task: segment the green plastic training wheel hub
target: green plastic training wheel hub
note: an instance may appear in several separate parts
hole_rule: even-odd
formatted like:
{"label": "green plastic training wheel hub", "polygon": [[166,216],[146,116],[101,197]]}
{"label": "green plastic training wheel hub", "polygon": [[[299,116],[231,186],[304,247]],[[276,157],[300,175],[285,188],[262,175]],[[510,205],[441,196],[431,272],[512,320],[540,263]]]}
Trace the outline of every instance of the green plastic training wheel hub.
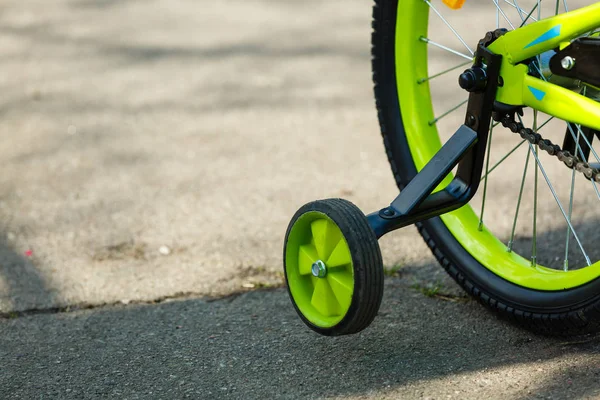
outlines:
{"label": "green plastic training wheel hub", "polygon": [[288,226],[284,244],[284,271],[290,297],[295,308],[303,322],[317,333],[328,336],[335,336],[357,333],[369,326],[377,314],[383,294],[383,263],[377,239],[364,213],[351,202],[341,199],[326,199],[307,203],[297,211]]}
{"label": "green plastic training wheel hub", "polygon": [[286,273],[291,294],[300,313],[311,323],[318,327],[325,328],[333,327],[343,319],[351,305],[354,286],[353,267],[351,254],[347,243],[340,230],[333,220],[323,213],[312,211],[304,214],[299,217],[291,228],[287,243],[286,256]]}

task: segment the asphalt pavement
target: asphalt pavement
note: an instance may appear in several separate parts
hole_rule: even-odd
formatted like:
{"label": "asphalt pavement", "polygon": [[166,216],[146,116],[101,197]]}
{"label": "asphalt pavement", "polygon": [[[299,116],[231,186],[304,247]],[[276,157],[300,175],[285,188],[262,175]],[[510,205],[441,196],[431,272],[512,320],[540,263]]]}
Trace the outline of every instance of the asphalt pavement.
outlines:
{"label": "asphalt pavement", "polygon": [[[597,368],[600,343],[594,337],[557,339],[539,337],[499,320],[463,294],[437,264],[413,226],[384,237],[380,242],[388,274],[383,308],[372,326],[358,336],[321,338],[300,323],[282,286],[281,258],[285,228],[298,207],[316,198],[345,197],[369,213],[386,205],[397,193],[381,142],[373,98],[370,65],[371,3],[357,0],[233,0],[225,2],[198,0],[60,0],[49,2],[14,0],[0,3],[0,119],[2,123],[0,194],[0,399],[65,398],[281,398],[580,399],[600,397]],[[513,156],[489,182],[485,221],[503,240],[509,235],[523,161]],[[566,226],[546,188],[539,209],[545,210],[538,223],[540,257],[547,263],[561,263]],[[595,193],[574,198],[573,219],[592,256],[600,257],[597,245]],[[476,43],[485,20],[495,21],[494,5],[470,1],[467,10],[453,15],[468,41]],[[437,111],[447,110],[458,102],[456,87],[440,85],[435,94]],[[515,136],[496,134],[492,164],[515,145]],[[465,116],[458,112],[439,120],[439,131],[447,138]],[[516,249],[525,252],[531,248],[531,225],[521,224]],[[570,172],[558,163],[546,165],[551,178],[570,180]],[[430,53],[432,70],[446,61],[447,53]],[[432,34],[452,39],[443,23],[434,24]],[[522,215],[532,214],[531,203],[523,203]],[[481,193],[472,204],[481,208]],[[513,6],[505,11],[517,20]]]}
{"label": "asphalt pavement", "polygon": [[295,314],[283,289],[254,292],[215,301],[194,299],[151,305],[110,307],[69,313],[25,316],[2,322],[0,351],[3,367],[0,371],[0,397],[19,399],[48,398],[83,399],[94,398],[161,399],[191,398],[274,399],[330,398],[345,399],[591,399],[600,396],[598,364],[600,360],[598,341],[590,338],[576,341],[540,338],[496,319],[476,303],[462,298],[447,300],[427,297],[407,284],[406,279],[391,279],[386,286],[386,293],[380,314],[372,326],[358,335],[338,338],[322,337],[305,328]]}

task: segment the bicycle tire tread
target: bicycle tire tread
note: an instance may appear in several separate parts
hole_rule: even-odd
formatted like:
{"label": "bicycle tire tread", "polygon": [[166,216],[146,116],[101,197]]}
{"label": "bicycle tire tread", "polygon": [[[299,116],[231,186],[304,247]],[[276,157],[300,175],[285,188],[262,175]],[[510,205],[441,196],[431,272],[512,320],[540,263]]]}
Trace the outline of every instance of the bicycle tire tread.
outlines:
{"label": "bicycle tire tread", "polygon": [[[555,336],[577,336],[596,332],[600,330],[600,298],[574,309],[565,312],[555,313],[531,312],[514,307],[478,285],[462,272],[462,268],[447,257],[436,242],[427,227],[426,223],[416,223],[417,230],[438,262],[461,288],[485,307],[501,317],[527,329],[546,335]],[[398,188],[402,190],[408,182],[403,179],[400,172],[400,166],[396,164],[392,148],[392,140],[386,117],[387,113],[384,98],[385,88],[381,82],[384,72],[382,43],[387,33],[383,31],[383,27],[386,23],[384,14],[386,10],[384,7],[397,6],[397,0],[374,0],[372,28],[372,72],[374,88],[375,102],[380,129],[387,157]]]}

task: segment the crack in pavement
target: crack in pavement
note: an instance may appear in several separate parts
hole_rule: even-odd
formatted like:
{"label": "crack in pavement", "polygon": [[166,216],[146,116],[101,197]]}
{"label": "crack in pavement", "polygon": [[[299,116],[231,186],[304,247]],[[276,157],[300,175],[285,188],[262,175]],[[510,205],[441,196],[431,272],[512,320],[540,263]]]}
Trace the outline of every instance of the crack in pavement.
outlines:
{"label": "crack in pavement", "polygon": [[188,292],[159,297],[152,300],[143,300],[121,301],[92,304],[81,303],[62,307],[36,308],[18,311],[4,312],[0,312],[0,319],[14,319],[28,316],[37,315],[69,313],[77,311],[102,309],[114,307],[124,307],[138,305],[155,305],[173,301],[200,300],[210,303],[221,301],[231,301],[244,294],[251,292],[267,292],[282,288],[283,284],[279,285],[272,285],[238,290],[226,294],[214,296],[208,296],[199,292]]}

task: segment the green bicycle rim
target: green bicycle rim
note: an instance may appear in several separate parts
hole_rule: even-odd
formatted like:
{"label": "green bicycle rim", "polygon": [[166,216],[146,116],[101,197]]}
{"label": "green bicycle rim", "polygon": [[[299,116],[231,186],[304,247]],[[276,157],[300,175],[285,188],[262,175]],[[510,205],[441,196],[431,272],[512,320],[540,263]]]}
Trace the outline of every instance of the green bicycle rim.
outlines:
{"label": "green bicycle rim", "polygon": [[[429,82],[417,82],[421,77],[428,76],[428,45],[420,38],[428,36],[429,8],[426,2],[418,0],[399,0],[396,25],[395,52],[396,77],[400,110],[409,149],[417,170],[421,170],[441,147],[441,143],[436,125],[428,122],[434,119],[434,113]],[[574,288],[586,284],[600,276],[600,261],[581,269],[566,271],[551,269],[540,265],[532,266],[531,261],[513,252],[508,252],[505,244],[486,228],[479,230],[479,219],[471,206],[467,205],[453,212],[441,216],[441,220],[459,243],[481,264],[492,272],[506,280],[520,286],[541,291],[556,291]],[[439,187],[444,187],[453,179],[449,176]]]}
{"label": "green bicycle rim", "polygon": [[[351,306],[354,289],[354,271],[352,257],[348,244],[341,231],[334,221],[325,214],[315,211],[302,214],[291,228],[286,246],[286,274],[289,288],[295,304],[298,309],[309,322],[320,328],[331,328],[340,323],[346,315]],[[326,269],[325,276],[317,277],[312,274],[312,265],[321,259]]]}

